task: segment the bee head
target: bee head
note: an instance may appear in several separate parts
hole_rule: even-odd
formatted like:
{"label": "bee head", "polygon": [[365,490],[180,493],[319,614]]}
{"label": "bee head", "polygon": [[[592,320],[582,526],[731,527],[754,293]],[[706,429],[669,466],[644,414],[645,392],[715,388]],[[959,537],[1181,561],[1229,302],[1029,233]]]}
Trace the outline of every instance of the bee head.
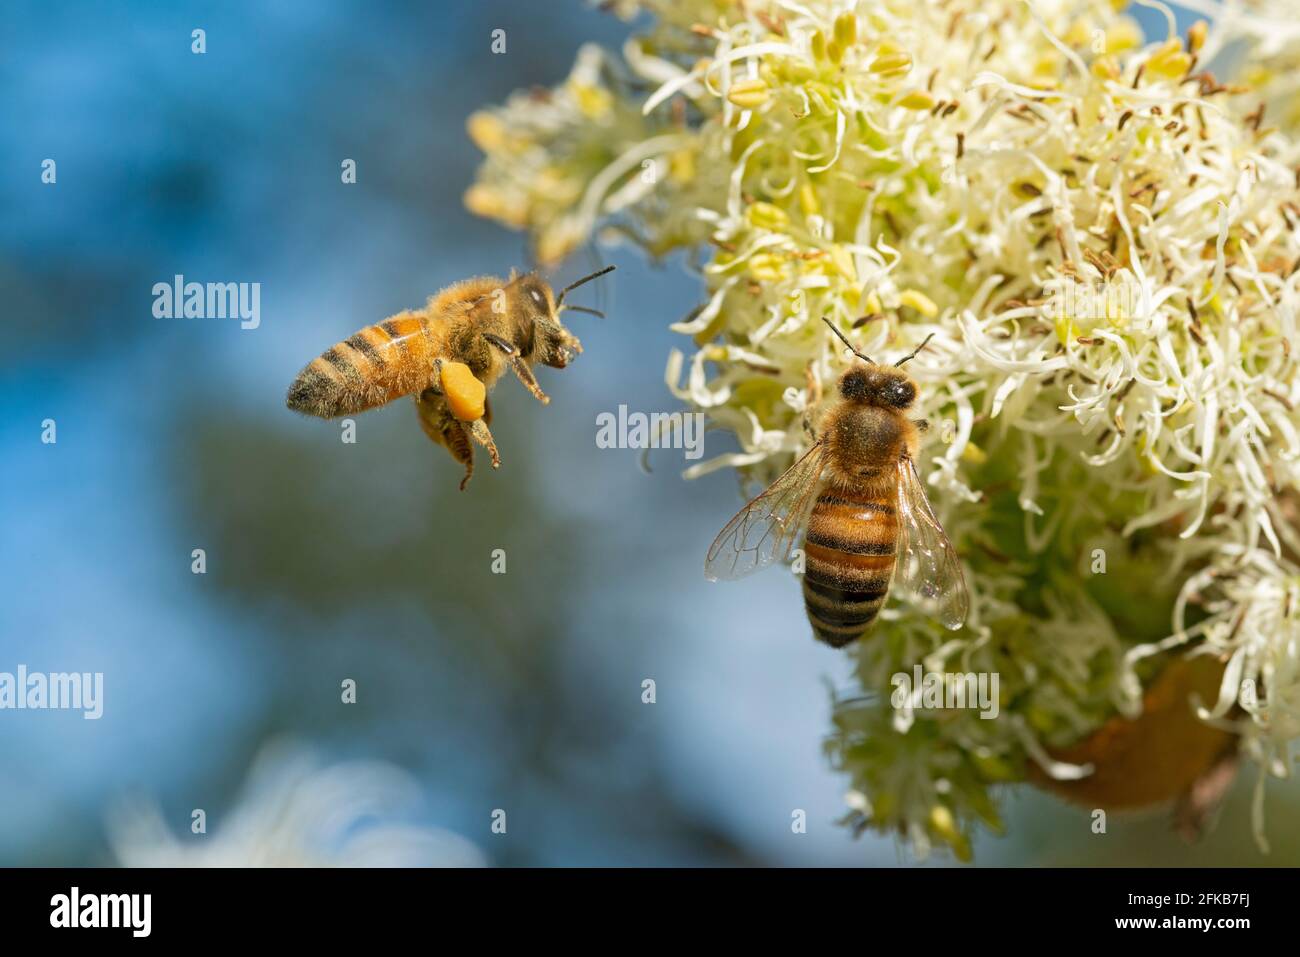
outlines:
{"label": "bee head", "polygon": [[907,374],[893,368],[874,365],[857,365],[845,372],[840,378],[839,389],[841,396],[848,401],[902,410],[907,409],[916,400],[916,386]]}
{"label": "bee head", "polygon": [[513,342],[524,359],[557,368],[565,368],[582,349],[579,340],[566,329],[559,319],[559,308],[555,295],[547,282],[533,272],[513,279],[507,288],[507,295],[511,305],[510,314],[514,321]]}
{"label": "bee head", "polygon": [[929,336],[914,350],[892,366],[881,366],[853,347],[844,335],[828,318],[822,317],[828,327],[861,362],[842,374],[838,386],[841,396],[847,401],[900,410],[908,409],[915,400],[917,390],[912,378],[898,368],[911,359],[925,347],[933,336]]}
{"label": "bee head", "polygon": [[614,270],[615,266],[608,266],[567,286],[557,295],[541,277],[533,273],[516,278],[511,285],[515,287],[518,307],[515,311],[520,325],[518,343],[525,358],[556,368],[565,368],[582,350],[581,342],[561,322],[560,313],[567,309],[601,315],[598,311],[579,306],[566,305],[564,301],[566,294],[573,289]]}

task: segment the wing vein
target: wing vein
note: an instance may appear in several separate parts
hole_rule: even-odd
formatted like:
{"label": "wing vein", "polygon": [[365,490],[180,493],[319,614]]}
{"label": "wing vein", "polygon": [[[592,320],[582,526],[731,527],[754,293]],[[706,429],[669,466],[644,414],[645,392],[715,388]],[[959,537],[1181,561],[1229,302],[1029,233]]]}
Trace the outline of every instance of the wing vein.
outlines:
{"label": "wing vein", "polygon": [[705,561],[705,575],[711,580],[735,580],[777,561],[786,560],[806,520],[825,465],[825,445],[818,441],[768,488],[753,499],[732,518],[711,544]]}

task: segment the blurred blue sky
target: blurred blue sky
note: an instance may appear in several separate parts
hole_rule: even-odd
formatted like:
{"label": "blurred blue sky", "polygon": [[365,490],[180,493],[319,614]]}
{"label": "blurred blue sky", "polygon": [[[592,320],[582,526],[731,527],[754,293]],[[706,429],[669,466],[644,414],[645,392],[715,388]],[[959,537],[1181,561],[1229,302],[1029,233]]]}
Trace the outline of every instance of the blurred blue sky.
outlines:
{"label": "blurred blue sky", "polygon": [[[337,427],[286,411],[283,391],[301,366],[330,344],[464,276],[526,265],[523,239],[465,213],[460,199],[478,160],[463,131],[466,115],[518,87],[559,82],[585,39],[618,45],[629,27],[576,2],[455,2],[428,4],[6,3],[1,59],[0,291],[8,346],[0,360],[4,481],[0,670],[104,671],[106,711],[98,722],[65,711],[0,713],[0,863],[107,863],[105,809],[129,792],[157,796],[177,831],[203,806],[218,827],[262,741],[290,733],[337,757],[385,758],[415,773],[426,793],[425,819],[465,835],[499,864],[892,863],[900,859],[890,839],[853,840],[837,826],[843,782],[822,759],[830,683],[846,680],[847,662],[809,639],[796,582],[776,571],[725,587],[706,584],[699,569],[705,546],[740,501],[728,474],[684,484],[680,452],[657,452],[646,475],[631,452],[595,448],[595,415],[617,409],[672,410],[662,367],[677,338],[666,327],[697,303],[698,283],[674,263],[657,266],[626,250],[588,251],[560,273],[564,280],[611,260],[621,271],[576,301],[602,304],[610,320],[572,319],[587,351],[572,368],[539,374],[552,403],[543,409],[509,380],[494,394],[501,472],[481,468],[465,495],[455,493],[460,469],[422,436],[408,402],[359,417],[357,445],[340,444]],[[1028,863],[1073,854],[1115,864],[1132,858],[1086,843],[1086,818],[1032,793],[1013,800],[1012,839],[983,841],[976,854],[983,863]],[[261,282],[262,326],[151,318],[152,286],[179,273],[198,281]],[[1164,863],[1200,860],[1151,823],[1129,832]],[[1239,814],[1214,837],[1220,860],[1256,860]],[[358,705],[338,704],[341,678],[359,680]],[[491,835],[489,813],[511,809],[509,835]],[[208,548],[209,574],[190,574],[193,547]],[[490,576],[490,550],[507,549],[508,574]],[[492,29],[507,30],[509,54],[489,54]],[[58,445],[40,444],[41,420],[58,421]],[[808,811],[809,833],[791,834],[791,809]],[[190,30],[207,30],[207,54],[190,53]],[[58,185],[40,183],[43,159],[58,161]],[[357,160],[358,183],[340,184],[342,159]],[[643,678],[656,679],[658,704],[641,704]]]}

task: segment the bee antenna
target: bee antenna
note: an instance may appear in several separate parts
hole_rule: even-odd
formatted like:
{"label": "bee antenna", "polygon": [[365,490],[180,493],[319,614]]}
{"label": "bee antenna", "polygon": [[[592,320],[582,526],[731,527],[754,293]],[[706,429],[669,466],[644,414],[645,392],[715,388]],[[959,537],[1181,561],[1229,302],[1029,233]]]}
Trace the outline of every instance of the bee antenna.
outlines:
{"label": "bee antenna", "polygon": [[617,268],[613,265],[609,265],[595,272],[581,278],[570,284],[561,290],[556,300],[557,309],[562,304],[567,293],[580,286],[586,283],[609,273]]}
{"label": "bee antenna", "polygon": [[602,319],[606,318],[605,314],[601,311],[593,308],[573,305],[564,306],[567,310],[590,314]]}
{"label": "bee antenna", "polygon": [[932,332],[909,354],[898,361],[895,366],[900,366],[916,356],[927,344],[936,334]]}
{"label": "bee antenna", "polygon": [[845,336],[831,321],[828,317],[824,316],[821,318],[828,326],[831,330],[855,356],[870,364],[875,364],[871,358],[860,352],[853,346]]}

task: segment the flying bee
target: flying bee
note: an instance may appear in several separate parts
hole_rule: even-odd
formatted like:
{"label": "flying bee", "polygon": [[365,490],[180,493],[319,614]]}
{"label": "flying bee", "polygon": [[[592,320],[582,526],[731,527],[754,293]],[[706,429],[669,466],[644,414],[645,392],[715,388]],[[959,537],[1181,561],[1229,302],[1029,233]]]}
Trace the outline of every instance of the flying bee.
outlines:
{"label": "flying bee", "polygon": [[597,310],[564,304],[566,293],[615,269],[609,265],[568,285],[557,295],[537,274],[512,275],[507,282],[495,277],[478,277],[459,282],[430,297],[424,309],[403,311],[334,345],[304,368],[287,391],[288,408],[327,419],[359,413],[410,394],[414,399],[420,423],[429,438],[446,449],[467,470],[459,486],[464,489],[473,473],[473,442],[487,450],[494,469],[500,466],[500,456],[490,431],[491,408],[486,395],[508,368],[543,405],[550,401],[535,379],[532,368],[535,363],[564,369],[582,349],[580,342],[559,320],[565,308],[601,316]]}
{"label": "flying bee", "polygon": [[881,366],[855,349],[828,318],[823,320],[859,360],[838,378],[839,400],[824,413],[809,450],[725,526],[709,548],[704,571],[710,580],[737,579],[778,560],[787,560],[799,533],[805,529],[803,590],[806,611],[816,637],[834,647],[843,647],[860,637],[874,621],[891,588],[950,629],[961,628],[968,611],[969,599],[964,577],[953,548],[931,508],[914,464],[924,420],[913,422],[905,414],[917,397],[917,383],[899,368],[927,345],[930,337],[893,367]]}

